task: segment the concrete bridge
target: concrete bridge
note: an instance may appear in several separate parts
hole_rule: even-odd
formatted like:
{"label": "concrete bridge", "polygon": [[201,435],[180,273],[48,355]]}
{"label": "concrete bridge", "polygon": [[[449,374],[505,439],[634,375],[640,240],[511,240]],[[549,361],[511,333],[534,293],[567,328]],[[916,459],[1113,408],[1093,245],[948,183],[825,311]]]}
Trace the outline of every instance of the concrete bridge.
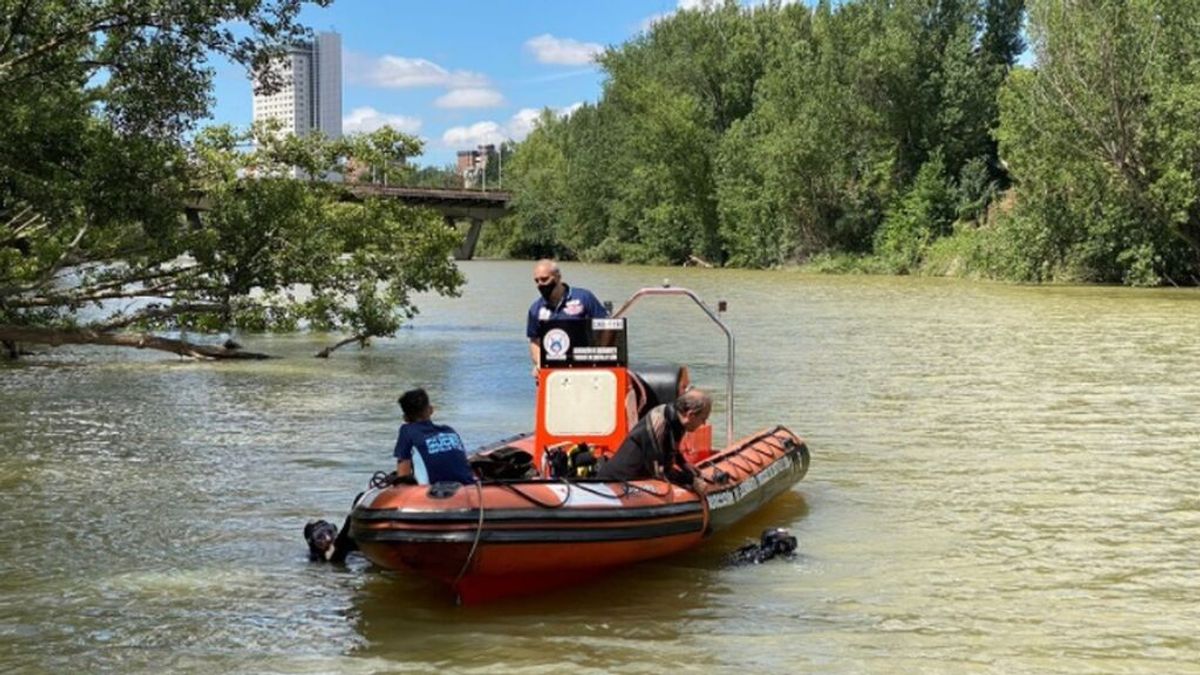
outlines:
{"label": "concrete bridge", "polygon": [[369,184],[353,184],[346,186],[348,192],[353,198],[378,197],[397,199],[408,205],[426,207],[437,211],[442,215],[447,226],[454,227],[459,220],[466,220],[470,223],[462,245],[455,254],[456,259],[467,260],[472,258],[484,221],[497,219],[510,213],[511,192],[453,189],[394,187]]}
{"label": "concrete bridge", "polygon": [[[455,227],[459,221],[468,221],[469,225],[463,243],[455,253],[455,258],[461,260],[472,259],[484,221],[501,218],[511,212],[511,192],[405,187],[395,187],[370,184],[345,184],[343,200],[355,201],[370,197],[395,199],[412,206],[429,208],[441,213],[447,226]],[[188,219],[198,222],[201,212],[208,208],[203,195],[198,193],[186,208]]]}

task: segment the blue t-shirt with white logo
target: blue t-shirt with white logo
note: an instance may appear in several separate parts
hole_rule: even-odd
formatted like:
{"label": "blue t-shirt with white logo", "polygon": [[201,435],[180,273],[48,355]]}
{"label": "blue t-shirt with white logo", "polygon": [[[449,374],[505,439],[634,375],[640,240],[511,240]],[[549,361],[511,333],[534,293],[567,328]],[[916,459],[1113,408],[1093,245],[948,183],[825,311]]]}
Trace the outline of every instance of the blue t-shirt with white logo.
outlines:
{"label": "blue t-shirt with white logo", "polygon": [[461,438],[450,426],[434,424],[430,419],[418,422],[403,424],[400,428],[394,454],[397,459],[403,461],[412,461],[414,475],[419,484],[429,484],[439,482],[454,482],[470,484],[475,482],[475,477],[469,465]]}
{"label": "blue t-shirt with white logo", "polygon": [[606,318],[608,314],[602,303],[588,290],[568,286],[563,298],[556,307],[550,307],[540,295],[532,304],[529,310],[527,320],[527,337],[532,341],[537,339],[539,323],[543,321],[566,319]]}

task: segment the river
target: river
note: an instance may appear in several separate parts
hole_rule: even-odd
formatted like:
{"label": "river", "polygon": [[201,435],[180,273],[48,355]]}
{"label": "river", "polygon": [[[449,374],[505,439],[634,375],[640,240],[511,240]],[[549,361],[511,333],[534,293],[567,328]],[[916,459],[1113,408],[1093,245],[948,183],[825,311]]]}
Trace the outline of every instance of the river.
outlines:
{"label": "river", "polygon": [[[534,393],[523,336],[524,312],[534,294],[528,263],[476,261],[461,265],[469,280],[461,298],[419,297],[421,313],[397,338],[338,352],[329,361],[310,358],[332,336],[242,336],[246,347],[287,357],[266,362],[199,363],[156,352],[74,347],[0,366],[0,671],[380,672],[782,672],[1200,672],[1200,339],[1200,295],[1194,291],[1008,286],[945,280],[566,264],[564,277],[618,303],[639,287],[669,281],[730,305],[725,317],[738,338],[736,434],[782,423],[808,439],[813,458],[809,476],[768,508],[689,555],[639,566],[552,596],[457,608],[441,590],[414,579],[375,570],[359,558],[339,567],[308,563],[300,529],[310,517],[339,522],[373,471],[390,467],[401,390],[424,384],[437,411],[472,446],[531,427]],[[724,438],[723,337],[695,308],[656,297],[629,315],[634,358],[689,362],[696,382],[718,393],[715,438]],[[798,558],[750,567],[724,566],[722,557],[769,525],[790,527],[801,545]]]}

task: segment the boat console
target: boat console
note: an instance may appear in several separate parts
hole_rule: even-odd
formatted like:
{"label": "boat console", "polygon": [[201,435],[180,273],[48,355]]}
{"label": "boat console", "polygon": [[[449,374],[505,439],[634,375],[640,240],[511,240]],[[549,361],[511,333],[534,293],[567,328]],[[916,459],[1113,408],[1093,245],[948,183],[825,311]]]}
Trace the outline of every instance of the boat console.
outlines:
{"label": "boat console", "polygon": [[629,405],[632,393],[629,381],[625,319],[596,319],[547,321],[540,326],[541,361],[539,365],[534,448],[534,464],[543,476],[556,476],[562,469],[558,455],[583,448],[595,459],[610,455],[624,439],[635,420],[636,410]]}
{"label": "boat console", "polygon": [[[547,321],[540,324],[538,337],[541,347],[533,454],[533,463],[541,475],[549,477],[586,477],[595,465],[615,453],[633,425],[653,406],[671,402],[690,386],[690,374],[685,366],[651,366],[635,371],[628,364],[627,319],[621,315],[641,295],[634,295],[613,318]],[[680,449],[693,464],[713,455],[711,425],[706,424],[682,439]],[[657,289],[644,289],[643,294],[689,295],[724,329],[719,319],[688,290],[665,287]],[[730,338],[730,379],[732,375],[732,335],[725,329]],[[728,428],[732,435],[732,419]]]}

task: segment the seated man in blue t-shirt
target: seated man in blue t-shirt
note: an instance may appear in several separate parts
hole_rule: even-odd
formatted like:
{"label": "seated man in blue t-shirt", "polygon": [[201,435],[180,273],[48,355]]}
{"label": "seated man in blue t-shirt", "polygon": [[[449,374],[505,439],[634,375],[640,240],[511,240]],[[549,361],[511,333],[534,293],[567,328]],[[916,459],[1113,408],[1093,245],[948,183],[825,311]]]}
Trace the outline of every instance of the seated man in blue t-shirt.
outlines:
{"label": "seated man in blue t-shirt", "polygon": [[419,485],[441,482],[475,483],[476,479],[470,467],[461,438],[451,427],[432,423],[431,418],[433,410],[426,392],[421,387],[404,393],[399,399],[406,423],[400,427],[394,454],[397,459],[397,477],[414,476]]}

